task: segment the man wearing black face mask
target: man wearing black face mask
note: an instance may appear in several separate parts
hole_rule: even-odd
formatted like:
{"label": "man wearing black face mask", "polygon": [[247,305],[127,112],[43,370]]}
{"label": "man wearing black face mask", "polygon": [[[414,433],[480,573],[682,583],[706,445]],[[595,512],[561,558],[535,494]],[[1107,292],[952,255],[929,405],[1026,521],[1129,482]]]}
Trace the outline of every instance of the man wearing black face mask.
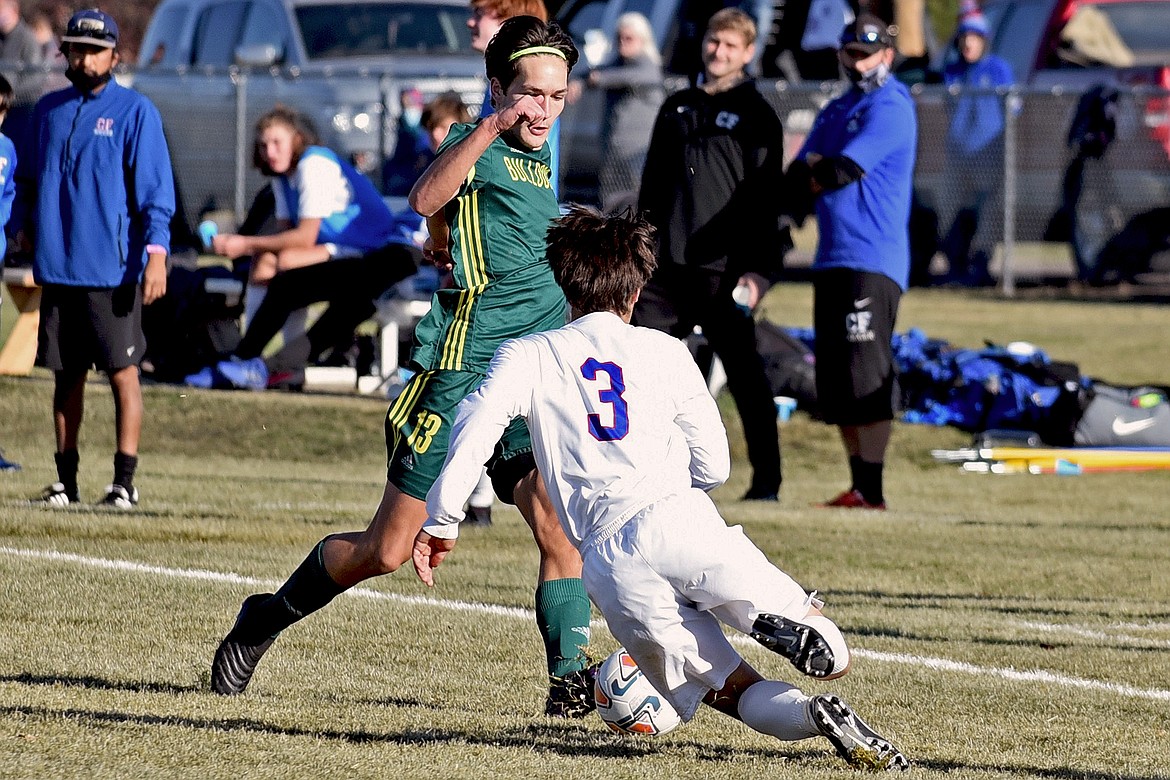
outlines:
{"label": "man wearing black face mask", "polygon": [[891,342],[900,296],[909,283],[908,225],[917,133],[915,109],[907,89],[890,75],[894,54],[891,29],[878,17],[864,12],[841,33],[839,60],[853,87],[823,109],[786,175],[795,218],[816,212],[820,238],[814,264],[814,319],[818,398],[826,421],[838,426],[849,460],[852,486],[822,506],[885,510],[883,490],[884,457],[891,431],[897,389]]}
{"label": "man wearing black face mask", "polygon": [[18,195],[13,221],[19,242],[34,250],[34,277],[43,288],[38,360],[56,375],[53,405],[58,481],[46,488],[41,500],[57,508],[79,501],[77,441],[82,419],[86,375],[92,365],[107,374],[115,401],[116,441],[113,478],[101,503],[126,510],[138,503],[138,492],[133,483],[143,411],[138,365],[145,350],[140,309],[165,294],[169,225],[175,207],[170,160],[158,112],[146,98],[112,81],[117,54],[118,27],[112,17],[98,10],[82,10],[72,16],[60,46],[68,64],[66,74],[73,86],[47,95],[37,102],[16,172]]}

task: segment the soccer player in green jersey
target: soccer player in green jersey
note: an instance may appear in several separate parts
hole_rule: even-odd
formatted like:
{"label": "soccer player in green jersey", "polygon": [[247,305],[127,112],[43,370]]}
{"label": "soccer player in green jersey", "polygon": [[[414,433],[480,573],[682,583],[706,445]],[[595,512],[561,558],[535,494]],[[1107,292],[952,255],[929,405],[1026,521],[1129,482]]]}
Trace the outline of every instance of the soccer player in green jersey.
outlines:
{"label": "soccer player in green jersey", "polygon": [[[436,292],[430,313],[417,326],[411,360],[418,372],[387,412],[386,431],[388,458],[387,481],[381,502],[366,531],[330,535],[320,542],[276,594],[256,594],[245,599],[234,627],[220,644],[212,666],[211,689],[222,694],[242,694],[262,656],[284,628],[328,604],[335,596],[364,580],[394,571],[411,559],[413,542],[427,517],[424,497],[441,470],[459,401],[481,384],[492,355],[503,340],[564,325],[567,305],[545,259],[545,232],[559,212],[551,181],[548,133],[564,106],[568,75],[579,56],[573,42],[557,25],[522,15],[505,21],[484,54],[496,112],[473,125],[454,125],[436,159],[411,190],[410,204],[427,219],[431,235],[424,255],[454,273],[455,287]],[[580,717],[592,709],[592,684],[583,648],[589,639],[590,605],[581,580],[581,558],[564,535],[535,466],[527,428],[518,419],[498,444],[489,472],[499,498],[516,504],[533,531],[541,556],[536,602],[537,621],[545,642],[550,684],[546,715]]]}

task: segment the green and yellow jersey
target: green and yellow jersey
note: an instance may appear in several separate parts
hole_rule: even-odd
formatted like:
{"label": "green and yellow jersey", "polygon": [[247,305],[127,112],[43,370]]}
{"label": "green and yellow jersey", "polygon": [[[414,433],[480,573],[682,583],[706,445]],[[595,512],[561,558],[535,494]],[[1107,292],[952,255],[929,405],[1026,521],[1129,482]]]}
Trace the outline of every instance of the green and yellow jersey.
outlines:
{"label": "green and yellow jersey", "polygon": [[[552,188],[549,150],[547,144],[535,152],[515,147],[499,137],[483,153],[444,213],[451,230],[451,251],[456,288],[436,291],[431,310],[416,327],[411,360],[421,370],[447,370],[485,372],[498,345],[508,339],[560,327],[566,323],[567,305],[562,292],[556,284],[545,257],[546,234],[550,221],[559,215],[558,204]],[[469,134],[475,125],[465,124],[453,126],[439,153]]]}

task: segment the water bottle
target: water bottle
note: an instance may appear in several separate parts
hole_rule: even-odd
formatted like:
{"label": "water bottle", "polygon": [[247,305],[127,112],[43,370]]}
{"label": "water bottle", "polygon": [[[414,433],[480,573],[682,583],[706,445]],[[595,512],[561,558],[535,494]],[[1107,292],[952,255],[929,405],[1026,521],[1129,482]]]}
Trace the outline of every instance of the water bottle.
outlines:
{"label": "water bottle", "polygon": [[751,289],[746,283],[740,283],[733,289],[732,298],[736,305],[743,311],[750,314],[751,310],[750,302],[751,298]]}
{"label": "water bottle", "polygon": [[204,220],[198,226],[197,230],[205,250],[210,251],[213,239],[218,233],[218,224],[212,220]]}

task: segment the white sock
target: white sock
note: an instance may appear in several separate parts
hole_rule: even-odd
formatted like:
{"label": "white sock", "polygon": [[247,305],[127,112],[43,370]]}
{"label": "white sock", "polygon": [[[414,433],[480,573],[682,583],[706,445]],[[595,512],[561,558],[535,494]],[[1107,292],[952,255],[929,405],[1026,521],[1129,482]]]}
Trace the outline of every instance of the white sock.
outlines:
{"label": "white sock", "polygon": [[283,338],[283,345],[287,346],[293,341],[306,333],[308,309],[303,308],[294,311],[289,314],[281,330]]}
{"label": "white sock", "polygon": [[256,313],[260,307],[266,295],[267,289],[267,285],[258,285],[248,284],[246,288],[244,304],[244,330],[246,331],[250,325]]}
{"label": "white sock", "polygon": [[809,716],[809,697],[793,686],[781,681],[765,680],[752,685],[742,694],[738,704],[738,712],[744,723],[756,731],[787,741],[795,741],[821,735]]}
{"label": "white sock", "polygon": [[830,674],[838,674],[850,664],[850,653],[846,641],[835,623],[823,615],[807,615],[800,621],[819,632],[833,653],[834,664]]}
{"label": "white sock", "polygon": [[490,507],[494,499],[494,490],[490,479],[487,474],[486,469],[481,472],[480,480],[468,500],[468,505],[476,507]]}

